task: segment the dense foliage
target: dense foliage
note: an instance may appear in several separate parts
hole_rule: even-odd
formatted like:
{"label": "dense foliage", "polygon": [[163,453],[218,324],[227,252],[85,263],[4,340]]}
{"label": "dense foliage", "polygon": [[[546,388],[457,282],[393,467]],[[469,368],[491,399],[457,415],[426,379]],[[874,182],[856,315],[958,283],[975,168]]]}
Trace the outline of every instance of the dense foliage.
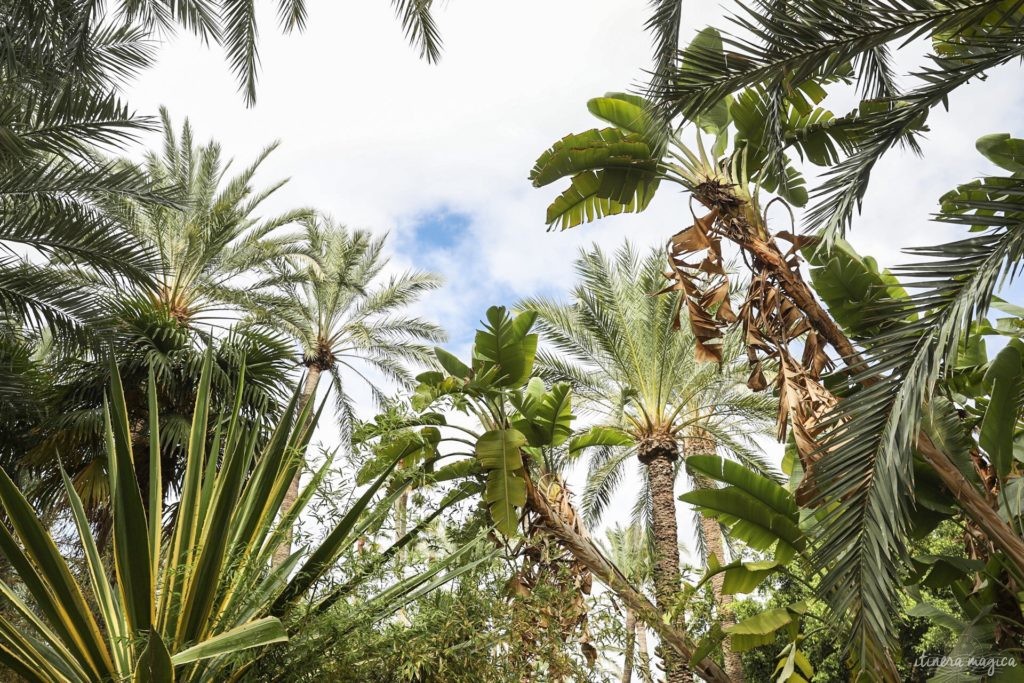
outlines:
{"label": "dense foliage", "polygon": [[[566,183],[547,209],[546,224],[566,230],[616,214],[642,212],[674,186],[691,200],[662,254],[626,243],[613,253],[595,245],[579,252],[572,292],[488,307],[472,341],[447,351],[445,331],[418,311],[422,296],[443,285],[428,271],[391,269],[386,236],[349,228],[308,206],[265,216],[265,203],[282,185],[255,181],[274,144],[233,168],[216,142],[199,143],[190,123],[133,113],[121,89],[153,63],[160,38],[182,28],[222,48],[248,105],[257,103],[259,4],[250,0],[0,0],[0,660],[2,680],[670,681],[1015,680],[1024,643],[1024,309],[999,297],[1024,260],[1024,140],[1006,132],[984,135],[974,146],[998,170],[935,197],[934,219],[961,234],[950,243],[913,246],[911,264],[888,270],[847,243],[878,160],[901,144],[917,152],[929,118],[958,89],[1024,56],[1024,5],[1014,0],[757,1],[733,17],[731,32],[709,26],[680,47],[678,0],[653,1],[646,25],[655,41],[655,70],[643,93],[610,92],[586,103],[603,127],[565,135],[540,154],[529,175],[534,187]],[[439,60],[441,43],[428,0],[391,0],[404,34],[428,63]],[[271,2],[282,31],[302,30],[310,19],[302,0]],[[900,79],[892,52],[908,42],[923,49],[925,64]],[[312,455],[313,432],[334,420],[341,440]],[[162,147],[139,157],[133,147],[141,133],[163,129]],[[847,115],[825,108],[836,93],[858,100]],[[778,464],[762,451],[768,436],[786,447]],[[366,384],[374,406],[355,405],[354,382]],[[601,529],[611,510],[632,524]]]}

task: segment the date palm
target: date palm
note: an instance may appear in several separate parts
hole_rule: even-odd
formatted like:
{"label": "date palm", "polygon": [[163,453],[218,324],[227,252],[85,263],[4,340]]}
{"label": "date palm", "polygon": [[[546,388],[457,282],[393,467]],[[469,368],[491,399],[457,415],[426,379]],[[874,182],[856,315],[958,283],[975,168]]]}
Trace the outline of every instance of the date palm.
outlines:
{"label": "date palm", "polygon": [[[424,364],[432,357],[432,344],[445,340],[445,334],[438,325],[406,312],[422,295],[440,286],[441,280],[436,275],[418,270],[386,275],[389,260],[384,252],[386,235],[376,236],[365,230],[351,230],[326,217],[316,216],[302,220],[302,236],[309,253],[281,277],[285,293],[284,304],[268,316],[255,315],[252,321],[270,323],[297,342],[306,374],[299,400],[300,408],[314,398],[322,375],[327,376],[344,432],[352,425],[353,409],[351,392],[346,388],[346,375],[358,378],[368,387],[379,406],[387,402],[382,383],[372,375],[379,375],[387,382],[410,388],[415,383],[406,363]],[[291,505],[298,493],[299,479],[298,472],[287,492],[284,509]],[[279,560],[287,556],[287,544],[283,544]]]}
{"label": "date palm", "polygon": [[[22,462],[33,473],[40,502],[56,501],[63,486],[56,467],[58,454],[71,473],[89,511],[101,508],[107,498],[102,417],[104,390],[110,378],[104,354],[112,353],[126,388],[129,414],[134,424],[144,425],[149,412],[143,388],[150,369],[157,379],[165,423],[163,461],[166,485],[175,489],[185,465],[175,427],[188,424],[202,355],[210,347],[216,355],[213,401],[219,410],[243,364],[247,367],[243,404],[246,414],[276,415],[290,353],[285,337],[243,328],[214,336],[213,330],[248,312],[260,311],[278,301],[272,263],[302,258],[307,250],[298,230],[287,232],[285,227],[309,213],[303,209],[264,219],[258,213],[262,203],[284,184],[280,181],[263,190],[254,186],[254,176],[273,146],[264,150],[252,164],[231,176],[218,144],[197,145],[187,120],[177,136],[166,111],[162,111],[164,138],[162,151],[149,153],[138,171],[150,186],[164,188],[183,198],[186,209],[123,197],[103,201],[103,211],[118,218],[132,240],[154,256],[145,280],[109,277],[85,266],[67,270],[68,276],[104,310],[104,351],[87,350],[72,358],[52,358],[54,383],[49,397],[55,419],[44,422],[43,437]],[[141,428],[134,435],[140,442],[148,438]],[[145,458],[148,449],[137,449]]]}
{"label": "date palm", "polygon": [[124,200],[110,207],[111,212],[122,215],[133,237],[156,252],[158,263],[151,272],[155,285],[152,290],[137,289],[126,297],[118,291],[111,296],[144,300],[192,330],[223,321],[226,314],[264,309],[274,301],[278,276],[272,273],[274,263],[302,257],[306,249],[296,222],[312,213],[307,209],[296,209],[270,218],[259,215],[260,206],[288,181],[278,181],[266,188],[255,187],[253,178],[267,157],[278,147],[276,142],[264,148],[252,163],[233,176],[228,174],[232,162],[223,157],[219,143],[196,144],[190,123],[186,120],[178,136],[166,110],[162,109],[163,149],[149,152],[140,168],[152,185],[172,189],[184,199],[185,209]]}
{"label": "date palm", "polygon": [[[645,528],[636,524],[625,527],[617,525],[606,532],[608,557],[632,584],[641,590],[651,582],[652,554],[650,536]],[[625,612],[625,640],[623,669],[621,679],[622,683],[629,683],[632,679],[634,663],[634,655],[638,654],[641,662],[640,674],[645,683],[652,683],[651,671],[646,636],[647,625],[637,621],[635,612],[627,606]]]}
{"label": "date palm", "polygon": [[[611,258],[596,246],[581,253],[575,265],[580,280],[573,292],[571,305],[547,299],[526,299],[519,307],[538,313],[538,324],[552,348],[538,352],[538,367],[546,379],[570,382],[581,401],[601,424],[621,429],[633,437],[632,447],[604,450],[591,459],[583,511],[591,523],[598,521],[625,475],[627,464],[635,460],[641,465],[643,486],[634,508],[635,516],[650,525],[654,546],[654,580],[659,609],[669,611],[680,588],[680,563],[675,482],[687,476],[681,462],[696,434],[715,443],[715,448],[763,474],[772,472],[752,438],[769,430],[777,408],[773,399],[750,392],[745,386],[746,370],[741,370],[742,344],[730,338],[723,347],[723,366],[698,362],[695,343],[686,325],[674,330],[678,294],[651,296],[663,286],[663,256],[655,251],[643,257],[627,242]],[[722,560],[725,552],[718,524],[696,528],[702,546]],[[666,664],[669,681],[685,680],[685,664],[669,656]],[[704,485],[698,478],[692,485]]]}

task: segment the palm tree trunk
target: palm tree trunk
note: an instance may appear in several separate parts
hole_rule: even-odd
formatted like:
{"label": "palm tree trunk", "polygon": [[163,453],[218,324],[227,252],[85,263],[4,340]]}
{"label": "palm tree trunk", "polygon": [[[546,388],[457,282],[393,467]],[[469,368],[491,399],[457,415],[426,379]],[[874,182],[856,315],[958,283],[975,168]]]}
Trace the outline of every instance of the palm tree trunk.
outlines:
{"label": "palm tree trunk", "polygon": [[[298,401],[296,409],[297,414],[301,413],[315,394],[321,371],[317,366],[309,366],[301,394]],[[292,552],[293,529],[286,529],[284,538],[273,554],[272,566],[277,567],[284,563]],[[302,467],[300,466],[297,470],[287,490],[280,509],[283,516],[293,506],[298,497]]]}
{"label": "palm tree trunk", "polygon": [[645,624],[637,622],[636,627],[636,644],[639,651],[641,677],[644,683],[653,683],[653,678],[651,670],[651,664],[648,644],[647,639],[647,628]]}
{"label": "palm tree trunk", "polygon": [[621,679],[621,683],[630,683],[632,679],[632,673],[635,650],[636,630],[636,620],[634,612],[628,607],[626,608],[625,629],[625,641],[623,666]]}
{"label": "palm tree trunk", "polygon": [[[527,508],[538,517],[540,522],[548,532],[626,605],[633,610],[637,618],[651,627],[661,638],[664,649],[673,651],[683,661],[688,661],[695,653],[695,645],[685,634],[673,624],[666,623],[661,613],[649,599],[632,586],[626,577],[608,560],[591,540],[583,536],[552,507],[548,500],[536,487],[531,479],[526,477]],[[712,659],[704,657],[693,667],[696,674],[704,680],[713,683],[729,683],[729,679],[722,668]]]}
{"label": "palm tree trunk", "polygon": [[[675,478],[675,462],[678,458],[678,447],[673,436],[666,434],[655,434],[644,438],[638,445],[638,457],[646,466],[652,503],[651,519],[654,539],[654,562],[653,574],[657,606],[663,614],[669,613],[680,589],[681,578],[674,488]],[[685,660],[670,648],[662,648],[667,683],[684,683],[689,677]],[[682,627],[681,621],[677,619],[676,624]]]}
{"label": "palm tree trunk", "polygon": [[[733,597],[727,594],[723,594],[724,574],[720,573],[712,577],[711,581],[717,610],[721,627],[725,629],[736,624],[735,618],[731,605]],[[721,563],[725,564],[724,546],[721,527],[718,521],[709,517],[703,517],[701,524],[708,554],[714,554]],[[733,681],[740,682],[744,681],[742,660],[739,654],[732,649],[730,637],[725,639],[723,655],[726,672]]]}

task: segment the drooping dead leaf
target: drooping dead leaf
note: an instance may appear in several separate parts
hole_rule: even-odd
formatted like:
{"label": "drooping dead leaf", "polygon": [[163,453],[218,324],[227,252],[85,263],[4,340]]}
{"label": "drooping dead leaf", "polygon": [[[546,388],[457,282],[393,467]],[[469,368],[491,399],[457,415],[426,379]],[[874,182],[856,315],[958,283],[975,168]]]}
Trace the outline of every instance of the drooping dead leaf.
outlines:
{"label": "drooping dead leaf", "polygon": [[[726,329],[733,324],[742,325],[750,369],[747,386],[757,392],[773,387],[779,396],[778,437],[783,441],[791,430],[805,474],[796,495],[802,503],[814,497],[813,465],[821,456],[817,440],[823,419],[836,404],[836,398],[821,385],[821,375],[834,367],[822,337],[809,320],[807,313],[790,294],[786,286],[804,287],[799,268],[799,250],[816,242],[817,237],[781,230],[772,237],[761,213],[738,196],[735,186],[710,178],[693,189],[693,196],[710,211],[673,237],[669,244],[667,277],[671,282],[661,292],[681,292],[674,322],[678,328],[683,304],[695,339],[695,355],[700,361],[723,362],[722,340]],[[738,246],[750,271],[750,280],[742,306],[734,312],[729,296],[730,288],[722,257],[721,242],[724,237]],[[800,362],[789,351],[791,343],[803,344]],[[789,246],[780,249],[776,241],[785,241]]]}

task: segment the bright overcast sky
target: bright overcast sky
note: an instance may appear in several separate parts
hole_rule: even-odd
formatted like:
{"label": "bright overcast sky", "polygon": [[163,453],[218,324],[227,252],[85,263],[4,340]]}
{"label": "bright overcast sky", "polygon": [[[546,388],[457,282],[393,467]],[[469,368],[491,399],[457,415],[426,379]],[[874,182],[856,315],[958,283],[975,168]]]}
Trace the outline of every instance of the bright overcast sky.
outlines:
{"label": "bright overcast sky", "polygon": [[[614,217],[564,233],[546,233],[543,211],[561,187],[532,188],[526,177],[536,157],[562,135],[600,125],[586,112],[586,99],[607,91],[629,89],[641,82],[650,59],[650,37],[642,31],[648,0],[523,0],[513,3],[454,0],[438,4],[437,18],[446,45],[440,65],[426,65],[407,44],[387,2],[309,1],[309,25],[303,34],[282,36],[275,30],[274,3],[265,1],[260,48],[262,67],[256,107],[246,109],[222,54],[182,34],[163,47],[157,67],[143,74],[127,93],[130,103],[141,113],[155,113],[160,105],[167,106],[178,125],[187,114],[200,140],[216,137],[228,155],[245,164],[267,143],[280,138],[283,146],[263,165],[262,182],[292,178],[267,207],[276,211],[301,206],[315,207],[352,226],[391,231],[394,264],[441,272],[448,284],[417,311],[448,328],[453,351],[466,355],[474,328],[489,304],[512,304],[523,295],[563,293],[574,281],[571,263],[579,247],[596,241],[610,251],[626,237],[643,247],[661,244],[690,217],[687,198],[663,192],[644,215]],[[851,240],[862,253],[874,255],[884,266],[901,263],[900,247],[946,240],[954,233],[926,220],[941,193],[991,168],[974,150],[974,139],[991,131],[1024,135],[1012,113],[1021,111],[1020,71],[1013,65],[967,87],[952,99],[949,113],[935,112],[922,160],[902,152],[891,153],[875,171],[864,214],[857,219]],[[722,15],[716,4],[695,1],[687,4],[684,37]]]}

